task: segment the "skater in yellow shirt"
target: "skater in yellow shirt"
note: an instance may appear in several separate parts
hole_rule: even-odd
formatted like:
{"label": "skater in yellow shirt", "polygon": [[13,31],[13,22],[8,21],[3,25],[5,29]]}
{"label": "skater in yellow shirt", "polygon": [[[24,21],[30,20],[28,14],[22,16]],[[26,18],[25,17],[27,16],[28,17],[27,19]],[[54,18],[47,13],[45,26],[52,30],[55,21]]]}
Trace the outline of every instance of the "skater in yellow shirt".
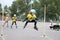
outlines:
{"label": "skater in yellow shirt", "polygon": [[5,19],[5,23],[3,24],[3,28],[4,26],[7,22],[7,28],[8,26],[9,16],[6,16]]}
{"label": "skater in yellow shirt", "polygon": [[28,22],[34,22],[34,29],[37,30],[38,30],[37,25],[36,27],[37,22],[36,19],[37,19],[36,15],[31,12],[27,15],[27,17],[24,21],[26,20],[26,22],[24,26],[24,28],[25,28]]}
{"label": "skater in yellow shirt", "polygon": [[13,18],[12,16],[12,23],[11,27],[12,29],[12,25],[15,23],[17,29],[17,22],[16,24],[17,18],[15,13]]}

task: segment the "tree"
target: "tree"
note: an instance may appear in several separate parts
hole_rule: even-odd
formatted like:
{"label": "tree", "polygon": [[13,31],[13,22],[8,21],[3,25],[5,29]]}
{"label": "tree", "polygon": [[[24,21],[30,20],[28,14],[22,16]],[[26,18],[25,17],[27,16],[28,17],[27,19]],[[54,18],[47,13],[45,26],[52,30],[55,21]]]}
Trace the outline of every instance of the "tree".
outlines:
{"label": "tree", "polygon": [[59,13],[60,9],[60,1],[58,0],[48,0],[47,3],[47,15],[46,13],[47,17],[48,18],[54,20],[56,19],[57,21],[59,19],[60,11]]}
{"label": "tree", "polygon": [[12,15],[17,14],[17,9],[16,2],[15,0],[10,8],[9,6],[9,8],[11,12],[11,16],[14,16]]}
{"label": "tree", "polygon": [[[60,15],[60,0],[39,0],[39,3],[38,3],[34,0],[34,3],[32,4],[32,9],[35,9],[36,10],[36,14],[39,19],[43,19],[44,18],[44,15],[46,15],[46,19],[44,20],[49,21],[51,18],[52,20],[58,20]],[[23,18],[25,18],[26,15],[27,15],[28,12],[30,11],[30,7],[31,7],[31,5],[29,4],[31,0],[17,0],[13,2],[12,6],[10,7],[10,10],[11,10],[11,15],[13,15],[14,13],[20,16],[22,16],[25,13],[25,16]],[[46,9],[46,10],[45,9]],[[45,11],[44,10],[45,10]],[[45,14],[44,13],[45,13]]]}
{"label": "tree", "polygon": [[4,14],[6,17],[8,10],[6,9],[8,9],[7,5],[5,5],[4,8]]}

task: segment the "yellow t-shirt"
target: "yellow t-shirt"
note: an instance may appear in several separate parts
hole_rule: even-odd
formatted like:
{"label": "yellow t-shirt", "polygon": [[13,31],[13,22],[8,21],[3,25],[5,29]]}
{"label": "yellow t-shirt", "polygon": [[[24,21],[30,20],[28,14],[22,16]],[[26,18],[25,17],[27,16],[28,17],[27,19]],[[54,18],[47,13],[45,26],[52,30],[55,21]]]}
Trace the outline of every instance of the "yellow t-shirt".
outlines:
{"label": "yellow t-shirt", "polygon": [[12,17],[12,20],[13,22],[17,20],[17,17]]}
{"label": "yellow t-shirt", "polygon": [[27,17],[29,21],[31,21],[36,18],[36,15],[34,13],[33,15],[29,14],[28,13]]}
{"label": "yellow t-shirt", "polygon": [[8,15],[5,19],[5,21],[9,21],[9,18]]}
{"label": "yellow t-shirt", "polygon": [[60,26],[60,22],[58,25]]}

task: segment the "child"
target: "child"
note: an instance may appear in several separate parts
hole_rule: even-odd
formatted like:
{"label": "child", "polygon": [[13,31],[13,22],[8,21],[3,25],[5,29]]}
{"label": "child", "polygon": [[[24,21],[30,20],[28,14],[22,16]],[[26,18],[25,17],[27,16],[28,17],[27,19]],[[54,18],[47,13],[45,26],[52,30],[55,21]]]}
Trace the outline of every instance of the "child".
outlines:
{"label": "child", "polygon": [[13,18],[12,16],[12,23],[11,27],[12,29],[12,25],[15,23],[17,29],[17,22],[16,24],[17,18],[15,13]]}
{"label": "child", "polygon": [[34,22],[34,29],[37,30],[38,30],[37,25],[36,27],[37,22],[36,19],[36,15],[31,12],[26,16],[28,17],[24,20],[27,20],[24,26],[24,28],[25,28],[28,22]]}
{"label": "child", "polygon": [[8,26],[9,16],[6,16],[5,19],[5,23],[3,24],[3,28],[4,26],[7,22],[7,28]]}

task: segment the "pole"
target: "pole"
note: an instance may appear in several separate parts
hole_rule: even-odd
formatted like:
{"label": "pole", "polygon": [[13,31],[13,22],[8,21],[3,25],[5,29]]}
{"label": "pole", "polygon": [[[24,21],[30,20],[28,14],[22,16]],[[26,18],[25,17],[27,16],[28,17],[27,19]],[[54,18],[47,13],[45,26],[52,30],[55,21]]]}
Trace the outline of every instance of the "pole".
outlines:
{"label": "pole", "polygon": [[44,6],[44,23],[46,20],[46,3]]}
{"label": "pole", "polygon": [[[31,5],[31,10],[32,8],[32,3]],[[32,1],[33,0],[31,0],[31,1]]]}
{"label": "pole", "polygon": [[[5,40],[4,35],[4,29],[5,28],[1,27],[1,36],[2,40]],[[2,24],[3,26],[4,16],[4,7],[2,7]]]}
{"label": "pole", "polygon": [[2,8],[2,22],[4,19],[4,8]]}
{"label": "pole", "polygon": [[31,10],[33,6],[34,0],[31,0],[32,3],[31,4],[30,10]]}
{"label": "pole", "polygon": [[46,23],[45,25],[46,19],[46,4],[44,4],[44,25],[43,29],[44,27],[44,32],[43,37],[47,37],[46,36],[45,30],[46,31],[45,27]]}

